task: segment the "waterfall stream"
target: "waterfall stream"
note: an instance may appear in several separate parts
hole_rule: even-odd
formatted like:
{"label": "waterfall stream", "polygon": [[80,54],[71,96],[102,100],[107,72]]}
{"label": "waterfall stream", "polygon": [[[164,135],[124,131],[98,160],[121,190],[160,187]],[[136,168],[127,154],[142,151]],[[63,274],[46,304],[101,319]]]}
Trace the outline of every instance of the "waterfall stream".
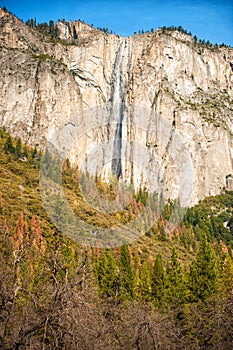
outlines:
{"label": "waterfall stream", "polygon": [[120,177],[122,172],[121,167],[121,159],[122,137],[122,124],[124,108],[124,100],[122,82],[122,75],[121,69],[123,56],[125,45],[125,39],[123,39],[119,47],[116,58],[114,68],[113,78],[112,93],[112,120],[115,126],[113,146],[112,155],[112,163],[111,168],[112,174],[118,178]]}

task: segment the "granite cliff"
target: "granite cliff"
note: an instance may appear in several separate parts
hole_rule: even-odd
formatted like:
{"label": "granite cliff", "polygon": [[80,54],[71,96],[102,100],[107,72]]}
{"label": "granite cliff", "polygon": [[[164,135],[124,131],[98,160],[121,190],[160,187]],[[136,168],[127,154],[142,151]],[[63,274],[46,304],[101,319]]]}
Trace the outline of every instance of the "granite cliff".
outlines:
{"label": "granite cliff", "polygon": [[146,186],[151,190],[161,190],[166,197],[180,197],[183,204],[195,203],[206,196],[218,194],[224,188],[233,189],[233,83],[233,48],[207,47],[194,42],[190,35],[158,29],[155,33],[136,34],[132,37],[123,38],[117,35],[103,33],[79,21],[73,22],[57,22],[58,40],[54,40],[25,25],[15,17],[0,8],[0,45],[1,49],[0,64],[1,69],[0,92],[0,125],[13,135],[21,138],[24,142],[44,148],[47,139],[53,135],[56,128],[63,127],[69,119],[84,127],[78,144],[69,157],[91,173],[100,172],[105,180],[110,173],[125,181],[133,181],[136,187]]}

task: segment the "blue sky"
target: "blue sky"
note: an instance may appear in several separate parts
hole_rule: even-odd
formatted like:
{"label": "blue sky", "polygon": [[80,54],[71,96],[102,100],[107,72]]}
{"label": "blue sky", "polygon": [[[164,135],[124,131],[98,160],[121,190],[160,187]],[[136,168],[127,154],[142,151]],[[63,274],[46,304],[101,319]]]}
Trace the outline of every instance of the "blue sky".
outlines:
{"label": "blue sky", "polygon": [[193,1],[189,0],[185,1],[179,0],[128,0],[109,1],[103,0],[98,1],[94,0],[68,0],[64,1],[58,0],[33,0],[0,0],[0,6],[5,6],[23,20],[36,17],[37,22],[43,22],[52,19],[55,21],[59,18],[72,19],[70,20],[80,19],[97,27],[107,27],[117,33],[124,36],[131,35],[136,31],[141,30],[147,30],[163,26],[178,25],[182,26],[200,39],[210,40],[213,43],[223,43],[233,46],[233,0],[201,0]]}

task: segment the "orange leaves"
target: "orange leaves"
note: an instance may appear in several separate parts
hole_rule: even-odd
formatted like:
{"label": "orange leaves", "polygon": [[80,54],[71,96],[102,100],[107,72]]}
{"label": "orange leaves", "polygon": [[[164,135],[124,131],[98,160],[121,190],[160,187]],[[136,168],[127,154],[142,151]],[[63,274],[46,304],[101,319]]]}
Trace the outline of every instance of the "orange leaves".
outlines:
{"label": "orange leaves", "polygon": [[31,220],[31,226],[32,240],[32,244],[35,249],[39,250],[43,253],[45,249],[46,245],[45,241],[42,235],[41,230],[39,218],[37,216],[33,216]]}
{"label": "orange leaves", "polygon": [[13,247],[16,249],[23,249],[24,245],[28,242],[29,239],[28,234],[28,225],[24,218],[23,212],[21,212],[18,220],[16,224],[16,227],[15,232],[11,239]]}
{"label": "orange leaves", "polygon": [[16,224],[15,232],[11,238],[11,241],[14,249],[19,249],[23,250],[26,246],[32,246],[35,250],[39,250],[43,253],[45,249],[46,245],[46,243],[42,235],[39,218],[37,216],[33,216],[31,220],[30,231],[28,227],[28,222],[24,219],[24,215],[22,211],[19,216],[19,218]]}

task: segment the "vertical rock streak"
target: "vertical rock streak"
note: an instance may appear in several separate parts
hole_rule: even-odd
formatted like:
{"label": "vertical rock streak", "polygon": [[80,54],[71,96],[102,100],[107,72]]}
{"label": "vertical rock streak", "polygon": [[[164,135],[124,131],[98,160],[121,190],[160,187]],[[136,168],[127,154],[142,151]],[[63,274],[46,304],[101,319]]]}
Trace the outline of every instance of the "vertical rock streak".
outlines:
{"label": "vertical rock streak", "polygon": [[125,45],[125,39],[123,39],[120,44],[116,57],[114,68],[113,76],[112,91],[112,96],[111,100],[112,102],[111,117],[111,121],[113,122],[115,130],[114,131],[114,137],[112,155],[112,161],[111,168],[112,174],[119,178],[122,176],[121,161],[122,136],[122,124],[124,108],[124,100],[122,84],[122,76],[121,67]]}
{"label": "vertical rock streak", "polygon": [[233,163],[232,114],[233,48],[203,46],[193,41],[191,37],[176,31],[167,33],[159,29],[154,33],[146,33],[124,39],[115,35],[106,34],[78,21],[74,23],[57,23],[57,34],[60,39],[65,40],[72,45],[50,43],[37,32],[33,31],[16,18],[0,9],[0,43],[1,49],[0,62],[1,68],[0,91],[0,123],[12,136],[19,137],[25,142],[43,148],[52,134],[74,115],[75,124],[79,123],[82,134],[78,149],[74,148],[70,157],[73,163],[77,162],[80,167],[88,170],[89,174],[100,174],[102,180],[108,182],[109,175],[113,174],[125,182],[132,182],[137,188],[146,186],[150,190],[154,191],[153,183],[164,190],[167,198],[176,198],[179,193],[178,176],[182,181],[181,191],[187,193],[185,184],[189,174],[185,169],[187,154],[191,157],[194,181],[191,203],[196,203],[206,196],[218,194],[222,188],[232,189]]}

